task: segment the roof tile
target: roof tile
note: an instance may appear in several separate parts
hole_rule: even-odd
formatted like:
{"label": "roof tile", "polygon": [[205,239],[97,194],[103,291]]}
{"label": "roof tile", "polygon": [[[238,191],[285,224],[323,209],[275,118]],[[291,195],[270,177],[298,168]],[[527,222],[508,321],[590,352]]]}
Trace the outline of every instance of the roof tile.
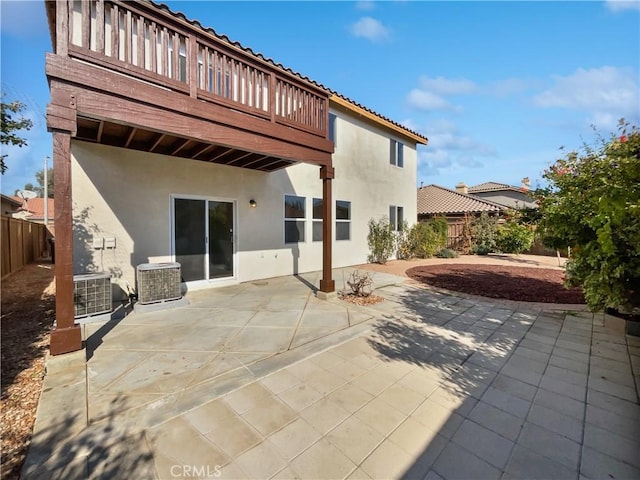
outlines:
{"label": "roof tile", "polygon": [[495,203],[432,184],[418,189],[417,194],[417,211],[419,215],[432,214],[474,213],[485,212],[499,212],[506,208]]}

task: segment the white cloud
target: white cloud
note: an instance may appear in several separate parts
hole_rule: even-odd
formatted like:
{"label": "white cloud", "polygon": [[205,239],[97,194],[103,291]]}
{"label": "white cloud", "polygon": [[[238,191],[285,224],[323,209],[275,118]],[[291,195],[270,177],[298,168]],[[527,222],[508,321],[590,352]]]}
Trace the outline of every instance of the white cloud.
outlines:
{"label": "white cloud", "polygon": [[493,82],[488,85],[485,90],[489,94],[500,97],[505,97],[521,93],[527,90],[533,86],[533,82],[518,78],[506,78],[508,79],[498,80]]}
{"label": "white cloud", "polygon": [[463,78],[456,78],[454,79],[442,77],[435,77],[421,76],[419,82],[422,89],[442,95],[455,95],[468,94],[476,92],[479,89],[473,81]]}
{"label": "white cloud", "polygon": [[362,37],[374,42],[385,40],[390,37],[390,31],[379,21],[369,16],[361,18],[355,23],[350,28],[352,34],[357,37]]}
{"label": "white cloud", "polygon": [[567,76],[553,76],[554,85],[533,98],[534,105],[543,108],[561,108],[585,112],[593,119],[625,118],[629,120],[636,120],[640,115],[640,97],[637,72],[629,68],[620,68],[605,66],[600,68],[586,69],[580,68],[572,74]]}
{"label": "white cloud", "polygon": [[359,1],[357,2],[356,3],[356,8],[359,10],[369,11],[374,9],[375,7],[375,2],[373,1]]}
{"label": "white cloud", "polygon": [[412,107],[421,110],[453,110],[455,107],[443,97],[436,94],[418,89],[412,89],[407,96],[407,103]]}
{"label": "white cloud", "polygon": [[640,10],[640,0],[606,0],[605,3],[608,9],[613,12],[617,13],[618,12],[629,10]]}

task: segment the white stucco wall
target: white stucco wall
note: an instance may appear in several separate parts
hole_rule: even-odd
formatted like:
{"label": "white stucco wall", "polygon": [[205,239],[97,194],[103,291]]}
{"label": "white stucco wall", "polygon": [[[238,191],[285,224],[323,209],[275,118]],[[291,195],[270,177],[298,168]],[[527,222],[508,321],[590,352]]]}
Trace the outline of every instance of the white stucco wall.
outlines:
{"label": "white stucco wall", "polygon": [[[319,177],[319,167],[303,164],[270,173],[74,141],[72,145],[72,179],[74,214],[74,255],[75,273],[109,270],[115,283],[125,292],[135,288],[135,265],[148,262],[171,261],[172,228],[171,223],[172,195],[185,195],[234,201],[236,206],[236,276],[232,281],[244,281],[320,270],[322,265],[322,242],[312,242],[312,198],[322,198],[322,182]],[[351,240],[333,242],[333,265],[337,267],[365,263],[369,252],[366,239],[369,219],[388,215],[390,205],[403,206],[406,220],[413,224],[416,219],[416,147],[405,142],[403,169],[389,164],[389,133],[338,112],[336,124],[336,150],[333,157],[336,176],[333,185],[333,200],[351,201]],[[286,194],[306,197],[306,241],[293,245],[284,243],[283,201]],[[93,238],[115,238],[115,249],[93,249]],[[249,199],[257,200],[257,209],[249,206]]]}

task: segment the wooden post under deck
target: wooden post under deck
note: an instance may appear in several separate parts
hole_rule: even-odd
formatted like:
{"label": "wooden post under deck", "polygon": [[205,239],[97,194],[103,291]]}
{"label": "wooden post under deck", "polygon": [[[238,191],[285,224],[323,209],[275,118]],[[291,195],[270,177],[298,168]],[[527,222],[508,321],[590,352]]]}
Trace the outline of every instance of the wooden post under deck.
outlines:
{"label": "wooden post under deck", "polygon": [[322,277],[320,281],[320,291],[326,293],[330,293],[335,291],[335,283],[332,277],[332,185],[331,181],[335,176],[335,169],[331,166],[322,166],[320,169],[320,177],[323,182],[323,198],[322,209],[323,231],[323,258]]}

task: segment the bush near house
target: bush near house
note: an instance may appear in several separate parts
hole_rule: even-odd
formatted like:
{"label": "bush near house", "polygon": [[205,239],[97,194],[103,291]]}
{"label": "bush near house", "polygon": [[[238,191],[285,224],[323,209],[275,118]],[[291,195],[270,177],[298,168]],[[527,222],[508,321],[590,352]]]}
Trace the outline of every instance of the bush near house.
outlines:
{"label": "bush near house", "polygon": [[434,218],[424,222],[418,222],[411,228],[408,234],[408,242],[410,246],[411,256],[421,258],[428,258],[433,256],[441,249],[446,247],[447,243],[447,237],[448,227],[446,219],[442,218]]}
{"label": "bush near house", "polygon": [[515,218],[502,225],[498,226],[496,234],[496,246],[499,251],[503,253],[510,253],[519,254],[530,249],[533,244],[535,233],[532,227],[520,224]]}
{"label": "bush near house", "polygon": [[607,140],[599,136],[597,147],[584,145],[581,152],[570,152],[544,172],[544,177],[549,183],[548,187],[536,191],[541,213],[539,228],[544,242],[548,247],[555,248],[571,247],[572,257],[568,262],[566,281],[568,285],[581,285],[590,309],[596,311],[606,308],[621,308],[630,309],[640,307],[640,133],[636,126],[630,126],[621,120],[619,135],[612,135]]}
{"label": "bush near house", "polygon": [[472,239],[471,252],[478,255],[487,255],[490,253],[495,252],[497,248],[496,243],[497,221],[498,223],[497,217],[490,217],[486,212],[482,212],[480,216],[473,219],[471,226],[472,234]]}
{"label": "bush near house", "polygon": [[385,264],[388,259],[394,254],[395,241],[394,232],[392,231],[388,217],[383,217],[377,220],[371,218],[368,223],[369,231],[367,238],[370,254],[367,260],[372,263],[376,263]]}

